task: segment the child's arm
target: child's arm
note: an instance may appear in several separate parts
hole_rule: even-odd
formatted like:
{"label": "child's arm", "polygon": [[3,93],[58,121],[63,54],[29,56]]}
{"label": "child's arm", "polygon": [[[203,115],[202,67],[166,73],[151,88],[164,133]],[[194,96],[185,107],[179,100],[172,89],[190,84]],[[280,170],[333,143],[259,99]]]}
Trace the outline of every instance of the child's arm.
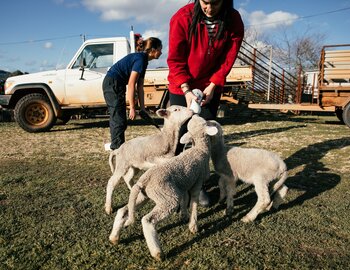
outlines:
{"label": "child's arm", "polygon": [[137,85],[138,97],[140,108],[141,110],[145,110],[144,99],[144,78],[139,78]]}
{"label": "child's arm", "polygon": [[139,78],[139,73],[135,71],[132,71],[129,78],[128,85],[127,97],[129,104],[130,110],[129,115],[129,119],[133,120],[134,119],[136,115],[135,108],[135,92],[136,84]]}

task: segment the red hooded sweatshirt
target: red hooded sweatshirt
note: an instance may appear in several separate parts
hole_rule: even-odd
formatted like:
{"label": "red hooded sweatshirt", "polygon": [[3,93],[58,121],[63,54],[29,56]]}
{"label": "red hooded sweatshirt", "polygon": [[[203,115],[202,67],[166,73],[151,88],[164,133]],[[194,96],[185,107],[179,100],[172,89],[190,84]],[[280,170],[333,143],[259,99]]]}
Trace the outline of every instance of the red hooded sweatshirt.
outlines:
{"label": "red hooded sweatshirt", "polygon": [[233,21],[224,32],[222,39],[210,41],[206,26],[204,22],[197,23],[197,36],[192,36],[191,42],[189,42],[189,27],[191,23],[194,6],[194,2],[183,7],[176,12],[170,20],[169,43],[169,52],[167,61],[169,68],[169,73],[168,77],[169,85],[169,91],[173,94],[184,95],[180,87],[183,83],[187,82],[192,90],[197,88],[203,91],[212,81],[216,86],[215,91],[221,91],[225,83],[226,77],[230,71],[235,61],[243,39],[244,33],[244,26],[239,13],[233,9],[232,14]]}

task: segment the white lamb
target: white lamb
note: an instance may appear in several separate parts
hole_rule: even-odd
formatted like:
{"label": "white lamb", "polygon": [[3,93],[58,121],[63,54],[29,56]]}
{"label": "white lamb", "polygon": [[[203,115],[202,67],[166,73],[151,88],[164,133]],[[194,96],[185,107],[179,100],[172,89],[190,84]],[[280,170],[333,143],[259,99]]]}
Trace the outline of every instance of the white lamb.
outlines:
{"label": "white lamb", "polygon": [[[255,220],[259,213],[269,210],[272,206],[277,209],[282,202],[288,190],[284,183],[287,177],[287,167],[283,160],[275,153],[261,149],[253,148],[246,148],[234,147],[228,150],[224,144],[223,133],[222,129],[219,123],[215,121],[208,121],[210,125],[217,127],[218,131],[215,137],[211,137],[212,148],[211,151],[211,156],[215,171],[219,174],[220,202],[226,197],[226,201],[227,205],[226,214],[233,214],[233,199],[236,189],[236,183],[239,179],[246,183],[254,185],[257,196],[257,202],[250,212],[242,218],[242,222],[249,222]],[[275,195],[272,203],[270,195]]]}
{"label": "white lamb", "polygon": [[192,117],[193,113],[194,112],[182,106],[173,105],[166,109],[160,109],[156,112],[158,116],[164,118],[164,125],[160,132],[147,136],[140,136],[125,142],[117,149],[110,153],[109,162],[111,168],[112,174],[108,182],[106,190],[106,195],[105,210],[108,215],[112,212],[112,194],[115,187],[123,177],[129,189],[131,189],[131,181],[135,174],[139,170],[146,170],[158,163],[160,163],[164,160],[174,156],[179,137],[179,132],[180,128],[186,121]]}
{"label": "white lamb", "polygon": [[209,166],[210,154],[210,145],[209,136],[214,136],[218,130],[214,127],[209,127],[204,119],[195,114],[188,124],[188,132],[181,137],[180,142],[183,144],[187,143],[193,138],[195,146],[168,160],[162,164],[157,165],[145,172],[131,189],[128,205],[118,210],[109,239],[112,243],[116,244],[119,240],[121,230],[123,226],[128,226],[134,222],[135,208],[141,206],[149,197],[155,204],[153,210],[142,218],[143,232],[149,249],[152,256],[157,260],[161,260],[163,255],[157,233],[156,228],[157,223],[168,216],[180,206],[182,218],[188,218],[188,214],[187,203],[189,194],[191,199],[190,204],[191,213],[189,224],[189,230],[193,233],[197,233],[197,207],[199,196],[203,181],[209,178],[210,174]]}

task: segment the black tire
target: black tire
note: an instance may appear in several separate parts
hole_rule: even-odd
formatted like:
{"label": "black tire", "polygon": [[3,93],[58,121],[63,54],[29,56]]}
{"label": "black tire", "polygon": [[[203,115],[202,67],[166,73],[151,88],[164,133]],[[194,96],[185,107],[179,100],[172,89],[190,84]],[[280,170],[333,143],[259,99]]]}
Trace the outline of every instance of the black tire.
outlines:
{"label": "black tire", "polygon": [[47,96],[39,93],[34,93],[25,96],[19,100],[15,107],[15,119],[19,126],[25,130],[32,133],[37,132],[42,132],[50,130],[57,120],[50,102]]}
{"label": "black tire", "polygon": [[342,117],[345,124],[350,128],[350,102],[344,107]]}
{"label": "black tire", "polygon": [[343,110],[341,109],[336,109],[335,113],[337,117],[340,121],[343,125],[344,124],[343,115]]}
{"label": "black tire", "polygon": [[56,123],[58,125],[65,125],[71,118],[71,114],[65,114],[60,117],[58,119]]}

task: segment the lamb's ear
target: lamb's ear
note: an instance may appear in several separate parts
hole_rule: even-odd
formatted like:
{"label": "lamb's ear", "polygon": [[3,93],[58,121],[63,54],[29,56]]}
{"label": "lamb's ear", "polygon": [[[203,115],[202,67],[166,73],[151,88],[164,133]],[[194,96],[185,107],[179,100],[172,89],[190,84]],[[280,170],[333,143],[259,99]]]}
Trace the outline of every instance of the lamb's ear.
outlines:
{"label": "lamb's ear", "polygon": [[180,143],[182,144],[186,144],[191,142],[192,141],[192,137],[189,132],[185,133],[180,139]]}
{"label": "lamb's ear", "polygon": [[158,109],[156,112],[156,114],[160,117],[164,118],[169,115],[169,112],[165,109]]}
{"label": "lamb's ear", "polygon": [[207,126],[206,128],[206,132],[209,136],[213,136],[217,134],[218,132],[218,131],[217,127],[211,126]]}

